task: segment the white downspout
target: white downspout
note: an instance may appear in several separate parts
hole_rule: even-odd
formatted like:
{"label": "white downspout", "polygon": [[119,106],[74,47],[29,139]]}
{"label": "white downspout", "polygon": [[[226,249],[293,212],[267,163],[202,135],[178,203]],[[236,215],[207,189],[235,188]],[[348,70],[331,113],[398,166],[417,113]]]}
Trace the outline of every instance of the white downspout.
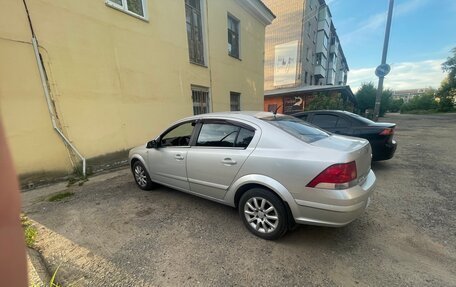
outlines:
{"label": "white downspout", "polygon": [[83,176],[86,177],[86,160],[76,148],[68,139],[58,127],[56,123],[56,118],[54,109],[52,104],[48,86],[47,83],[45,74],[43,64],[40,58],[37,41],[34,35],[32,35],[32,44],[39,71],[41,81],[45,95],[49,113],[51,117],[52,125],[56,131],[64,141],[65,143],[69,145],[74,152],[81,158],[82,162],[82,168]]}

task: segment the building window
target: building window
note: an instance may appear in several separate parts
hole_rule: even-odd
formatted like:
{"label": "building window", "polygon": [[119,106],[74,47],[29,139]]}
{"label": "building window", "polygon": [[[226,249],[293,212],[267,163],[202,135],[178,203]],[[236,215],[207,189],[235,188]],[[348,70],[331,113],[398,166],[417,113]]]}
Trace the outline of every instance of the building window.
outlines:
{"label": "building window", "polygon": [[230,92],[230,110],[233,111],[240,111],[240,93],[232,92]]}
{"label": "building window", "polygon": [[311,52],[310,48],[307,48],[306,57],[307,61],[309,61],[311,57]]}
{"label": "building window", "polygon": [[316,65],[322,65],[322,54],[320,53],[319,52],[316,56]]}
{"label": "building window", "polygon": [[309,82],[311,86],[313,83],[313,77],[311,74],[310,79],[310,81]]}
{"label": "building window", "polygon": [[201,16],[201,5],[200,0],[185,0],[186,10],[186,21],[188,42],[189,56],[191,62],[194,63],[203,65],[205,64],[204,59],[203,36],[203,32]]}
{"label": "building window", "polygon": [[210,106],[209,91],[207,88],[199,87],[192,87],[192,91],[193,111],[194,115],[202,114],[211,112],[210,111]]}
{"label": "building window", "polygon": [[228,16],[228,54],[233,57],[238,58],[239,58],[239,20],[238,20],[233,17],[229,15]]}
{"label": "building window", "polygon": [[328,36],[327,38],[326,34],[324,34],[323,41],[323,45],[326,49],[328,46]]}
{"label": "building window", "polygon": [[145,11],[146,4],[146,0],[105,0],[107,5],[133,15],[138,16],[141,18],[146,18]]}
{"label": "building window", "polygon": [[307,84],[308,72],[307,71],[305,72],[304,83]]}
{"label": "building window", "polygon": [[307,21],[307,34],[310,39],[311,25],[310,20],[308,23]]}

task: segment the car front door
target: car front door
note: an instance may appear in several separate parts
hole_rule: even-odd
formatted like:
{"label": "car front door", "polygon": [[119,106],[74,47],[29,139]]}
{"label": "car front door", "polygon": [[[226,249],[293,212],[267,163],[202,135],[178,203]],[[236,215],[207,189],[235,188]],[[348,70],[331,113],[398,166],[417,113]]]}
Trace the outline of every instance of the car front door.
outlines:
{"label": "car front door", "polygon": [[188,151],[190,148],[190,142],[195,124],[194,120],[189,122],[181,123],[171,128],[159,137],[158,141],[157,148],[149,149],[148,156],[148,163],[151,180],[180,190],[189,191],[189,186],[186,167]]}
{"label": "car front door", "polygon": [[255,134],[255,128],[241,124],[219,120],[205,120],[199,127],[199,134],[192,148],[188,151],[187,160],[187,173],[191,191],[206,197],[218,199],[223,199],[229,187],[243,164],[253,150],[253,145],[252,140]]}

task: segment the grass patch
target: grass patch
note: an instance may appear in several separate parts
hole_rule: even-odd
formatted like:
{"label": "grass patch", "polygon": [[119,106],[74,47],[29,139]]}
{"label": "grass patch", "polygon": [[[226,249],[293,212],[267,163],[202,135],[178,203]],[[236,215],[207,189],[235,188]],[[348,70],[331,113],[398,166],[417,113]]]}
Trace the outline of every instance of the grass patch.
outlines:
{"label": "grass patch", "polygon": [[28,247],[33,248],[36,240],[37,234],[38,233],[36,228],[32,225],[31,221],[28,219],[26,215],[22,214],[21,215],[20,220],[21,218],[21,224],[24,230],[25,240],[25,242]]}
{"label": "grass patch", "polygon": [[74,192],[64,192],[60,193],[53,195],[46,200],[50,202],[55,202],[60,201],[66,198],[70,197],[74,195]]}

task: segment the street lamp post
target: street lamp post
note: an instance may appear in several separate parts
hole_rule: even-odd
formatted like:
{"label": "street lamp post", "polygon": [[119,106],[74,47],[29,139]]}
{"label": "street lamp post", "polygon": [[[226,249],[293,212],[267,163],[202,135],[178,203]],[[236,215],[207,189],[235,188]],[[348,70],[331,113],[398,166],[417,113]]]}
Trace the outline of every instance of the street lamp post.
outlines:
{"label": "street lamp post", "polygon": [[375,73],[379,78],[377,91],[374,109],[374,121],[377,121],[378,119],[383,88],[384,77],[390,72],[390,66],[386,62],[387,53],[388,49],[389,39],[391,24],[393,8],[394,4],[394,0],[389,0],[389,6],[387,22],[384,41],[382,57],[381,65],[378,66]]}

